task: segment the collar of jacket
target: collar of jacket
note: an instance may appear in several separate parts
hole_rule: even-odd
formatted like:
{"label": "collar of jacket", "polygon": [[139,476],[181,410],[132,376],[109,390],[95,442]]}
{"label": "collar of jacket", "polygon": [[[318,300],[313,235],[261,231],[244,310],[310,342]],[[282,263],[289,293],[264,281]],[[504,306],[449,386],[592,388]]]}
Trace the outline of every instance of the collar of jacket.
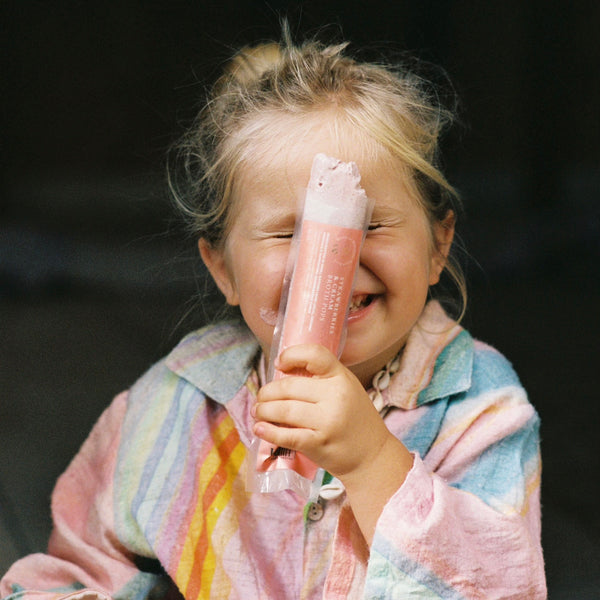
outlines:
{"label": "collar of jacket", "polygon": [[[411,333],[403,351],[400,369],[393,377],[390,386],[383,392],[384,404],[405,409],[412,409],[429,402],[467,390],[470,386],[473,360],[473,341],[468,332],[447,317],[439,303],[433,301],[428,303],[421,317]],[[166,364],[169,369],[202,391],[207,396],[224,405],[244,386],[256,365],[260,349],[257,341],[246,325],[239,321],[229,321],[205,327],[186,336],[167,357]]]}

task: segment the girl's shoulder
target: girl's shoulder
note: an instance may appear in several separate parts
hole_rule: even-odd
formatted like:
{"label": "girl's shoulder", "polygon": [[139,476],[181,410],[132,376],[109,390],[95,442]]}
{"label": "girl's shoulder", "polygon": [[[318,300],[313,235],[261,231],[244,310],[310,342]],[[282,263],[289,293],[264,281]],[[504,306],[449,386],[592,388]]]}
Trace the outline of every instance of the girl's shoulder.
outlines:
{"label": "girl's shoulder", "polygon": [[430,301],[417,325],[413,328],[402,354],[399,370],[393,378],[388,397],[389,404],[408,410],[441,400],[459,401],[493,390],[506,387],[521,388],[521,384],[510,362],[494,348],[474,338],[464,327],[448,317],[441,305],[435,301]]}
{"label": "girl's shoulder", "polygon": [[514,415],[523,415],[536,421],[538,418],[518,375],[509,359],[496,348],[471,336],[464,328],[461,333],[446,349],[449,363],[461,364],[458,370],[461,374],[461,384],[454,393],[447,396],[446,417],[451,421],[456,419],[456,415],[476,415],[487,411],[507,415],[506,411],[512,411]]}
{"label": "girl's shoulder", "polygon": [[521,381],[509,359],[496,348],[484,342],[473,338],[472,388],[474,386],[478,388],[482,391],[487,388],[507,387],[512,386],[522,387]]}
{"label": "girl's shoulder", "polygon": [[510,362],[503,354],[493,347],[472,337],[469,332],[461,327],[457,327],[449,340],[444,341],[440,352],[431,357],[431,373],[429,381],[421,390],[416,404],[421,405],[442,398],[450,398],[457,400],[480,395],[493,390],[504,388],[522,388],[519,378]]}

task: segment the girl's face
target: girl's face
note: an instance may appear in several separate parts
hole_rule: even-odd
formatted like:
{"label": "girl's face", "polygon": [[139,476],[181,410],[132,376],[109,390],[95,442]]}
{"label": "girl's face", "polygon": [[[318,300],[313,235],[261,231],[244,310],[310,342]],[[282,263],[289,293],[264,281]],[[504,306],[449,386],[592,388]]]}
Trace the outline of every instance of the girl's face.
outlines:
{"label": "girl's face", "polygon": [[297,209],[298,196],[307,185],[314,155],[320,151],[346,161],[357,161],[365,191],[375,202],[371,224],[362,249],[345,344],[340,360],[367,386],[372,376],[402,349],[426,302],[429,286],[438,282],[452,240],[453,224],[451,215],[447,223],[431,226],[422,208],[410,193],[401,168],[392,168],[390,162],[360,162],[360,151],[353,157],[351,148],[344,149],[325,128],[294,144],[293,151],[269,153],[267,157],[245,168],[236,186],[233,222],[223,251],[210,248],[201,239],[199,251],[229,304],[239,305],[244,319],[259,341],[266,356],[270,356],[270,348]]}

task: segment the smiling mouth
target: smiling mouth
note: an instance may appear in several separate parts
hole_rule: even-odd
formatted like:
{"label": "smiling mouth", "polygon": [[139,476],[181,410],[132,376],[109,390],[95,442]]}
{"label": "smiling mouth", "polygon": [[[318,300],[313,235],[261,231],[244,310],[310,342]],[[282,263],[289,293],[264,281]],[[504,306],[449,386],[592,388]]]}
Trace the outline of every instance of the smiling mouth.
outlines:
{"label": "smiling mouth", "polygon": [[359,294],[352,297],[349,308],[349,313],[351,314],[360,310],[370,305],[374,298],[374,296],[369,294]]}

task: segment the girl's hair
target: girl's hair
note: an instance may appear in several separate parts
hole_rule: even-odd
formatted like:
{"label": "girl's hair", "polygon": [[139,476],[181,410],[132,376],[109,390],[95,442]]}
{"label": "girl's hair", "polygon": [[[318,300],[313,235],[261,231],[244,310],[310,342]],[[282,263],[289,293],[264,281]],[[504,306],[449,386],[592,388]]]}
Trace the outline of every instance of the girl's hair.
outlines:
{"label": "girl's hair", "polygon": [[[286,34],[282,43],[271,42],[244,48],[234,55],[210,91],[205,105],[192,125],[171,154],[176,163],[169,168],[169,184],[176,203],[186,218],[195,237],[204,239],[214,247],[220,247],[225,241],[233,212],[232,191],[241,167],[257,153],[256,141],[281,116],[307,117],[334,106],[339,116],[351,127],[353,134],[378,147],[405,166],[417,198],[431,222],[443,222],[451,210],[456,214],[460,206],[459,196],[440,170],[439,144],[441,135],[454,118],[454,107],[444,107],[434,86],[405,64],[387,64],[358,61],[344,53],[348,44],[326,45],[314,40],[295,46]],[[461,267],[451,254],[445,268],[461,295],[460,317],[464,314],[466,303],[466,286]]]}

